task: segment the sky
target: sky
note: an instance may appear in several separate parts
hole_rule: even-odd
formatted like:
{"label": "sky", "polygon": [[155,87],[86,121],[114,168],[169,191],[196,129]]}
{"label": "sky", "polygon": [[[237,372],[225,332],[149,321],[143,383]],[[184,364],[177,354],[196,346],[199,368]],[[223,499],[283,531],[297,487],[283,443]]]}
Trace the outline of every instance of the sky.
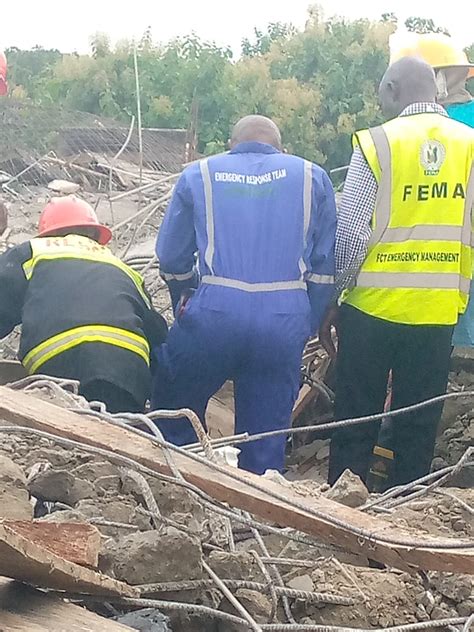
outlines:
{"label": "sky", "polygon": [[[303,27],[307,16],[307,8],[312,0],[238,0],[234,3],[225,0],[0,0],[2,7],[0,23],[0,49],[12,46],[27,48],[38,45],[48,48],[57,48],[64,52],[89,52],[89,37],[97,31],[108,33],[113,41],[137,38],[151,25],[154,41],[167,41],[175,36],[188,34],[193,31],[200,36],[221,45],[230,45],[238,54],[241,38],[252,35],[253,27],[264,28],[267,23],[277,21],[291,22],[298,27]],[[318,0],[327,17],[337,14],[351,18],[361,17],[378,18],[383,12],[395,12],[402,21],[410,16],[430,17],[448,29],[462,46],[470,45],[474,39],[472,20],[467,14],[470,0],[451,0],[445,3],[429,0]]]}

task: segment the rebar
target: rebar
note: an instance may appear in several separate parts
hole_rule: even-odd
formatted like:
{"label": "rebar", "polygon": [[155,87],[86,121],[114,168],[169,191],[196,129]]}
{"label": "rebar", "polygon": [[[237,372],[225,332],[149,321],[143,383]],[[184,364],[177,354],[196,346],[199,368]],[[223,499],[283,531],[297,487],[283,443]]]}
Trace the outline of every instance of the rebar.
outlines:
{"label": "rebar", "polygon": [[262,632],[261,627],[233,594],[230,590],[205,561],[203,561],[203,568],[211,578],[213,585],[214,583],[247,623],[253,632]]}
{"label": "rebar", "polygon": [[[292,599],[299,599],[313,603],[321,603],[333,605],[348,606],[354,605],[357,601],[353,598],[338,594],[319,593],[312,591],[307,591],[295,589],[284,586],[273,586],[277,596],[286,596]],[[173,592],[189,591],[209,588],[213,586],[213,580],[207,580],[194,580],[179,582],[166,582],[151,584],[137,586],[141,594],[147,594]],[[261,582],[251,581],[227,579],[220,580],[230,589],[238,589],[242,588],[266,593],[270,591],[270,586]]]}
{"label": "rebar", "polygon": [[463,632],[470,632],[472,625],[473,627],[474,621],[474,612],[467,620],[463,628]]}
{"label": "rebar", "polygon": [[149,484],[145,477],[140,473],[132,469],[124,470],[125,475],[132,479],[137,486],[144,500],[146,506],[152,518],[155,529],[160,529],[162,522],[162,516]]}
{"label": "rebar", "polygon": [[254,558],[257,565],[259,569],[266,581],[268,586],[271,598],[272,603],[272,607],[269,618],[269,623],[271,623],[275,620],[278,608],[278,596],[276,592],[273,580],[268,569],[267,569],[260,556],[256,551],[252,550],[251,549],[250,553]]}
{"label": "rebar", "polygon": [[466,621],[465,617],[445,619],[434,620],[418,623],[380,628],[370,628],[370,629],[339,626],[330,626],[315,624],[298,624],[294,625],[288,624],[278,624],[262,625],[263,632],[418,632],[424,630],[430,630],[433,628],[442,628],[451,625],[463,625]]}
{"label": "rebar", "polygon": [[[268,549],[258,529],[251,529],[253,535],[262,553],[263,557],[269,557]],[[282,599],[283,608],[287,619],[290,623],[296,622],[294,618],[286,595],[284,595]],[[283,588],[284,583],[281,575],[276,565],[272,565],[271,569],[278,585]],[[269,586],[274,588],[273,592],[271,593],[274,600],[277,596],[277,592],[272,582]],[[247,512],[244,512],[244,516],[248,519],[252,516]]]}
{"label": "rebar", "polygon": [[[426,544],[425,540],[409,540],[376,534],[366,529],[356,527],[327,513],[312,508],[293,499],[289,500],[287,496],[274,491],[247,478],[238,471],[207,460],[198,455],[187,452],[182,448],[155,437],[151,437],[137,429],[130,429],[130,431],[137,433],[155,443],[163,449],[179,454],[208,467],[238,482],[268,495],[277,500],[328,522],[351,532],[370,543],[386,543],[421,549],[469,549],[473,547],[471,542],[447,540],[440,542]],[[109,422],[124,426],[118,420],[111,417]],[[176,476],[182,476],[176,467],[174,472]],[[166,415],[169,411],[160,411]],[[143,415],[134,415],[140,419]],[[129,418],[135,416],[128,413]],[[156,416],[156,412],[151,414]]]}
{"label": "rebar", "polygon": [[[317,510],[293,499],[288,499],[287,495],[275,491],[248,478],[239,471],[215,463],[156,437],[151,437],[139,429],[129,428],[129,431],[138,434],[159,446],[163,450],[165,455],[169,452],[176,453],[193,461],[206,466],[221,474],[239,483],[263,493],[285,504],[352,533],[359,536],[361,545],[365,542],[372,544],[377,542],[421,549],[435,549],[458,550],[472,548],[472,542],[447,540],[427,543],[423,540],[414,540],[392,537],[381,534],[375,534],[368,529],[356,527],[323,511]],[[167,456],[168,462],[176,478],[183,478],[178,468],[172,464]],[[118,425],[122,427],[126,424],[110,416],[106,422]],[[128,414],[123,417],[142,419],[148,416],[138,414],[137,415]],[[160,414],[168,415],[168,411],[153,412],[154,417]],[[10,431],[20,427],[10,426]],[[418,404],[414,406],[419,408],[423,404]],[[460,395],[460,393],[455,393],[449,395]],[[179,415],[184,416],[184,412]]]}
{"label": "rebar", "polygon": [[[425,540],[413,540],[388,536],[383,534],[375,534],[368,529],[357,527],[328,513],[313,508],[293,499],[288,499],[287,495],[275,491],[248,478],[239,471],[215,463],[156,437],[151,436],[137,429],[129,428],[130,432],[136,433],[154,443],[163,449],[165,456],[167,450],[178,454],[200,464],[208,467],[245,486],[256,490],[295,509],[301,510],[317,519],[321,519],[335,526],[351,532],[359,537],[361,547],[365,541],[370,544],[377,543],[391,544],[420,549],[442,549],[451,550],[472,549],[472,542],[448,540],[427,543]],[[125,423],[111,417],[108,422],[124,427]],[[178,468],[170,466],[176,478],[182,476]],[[19,427],[9,426],[10,432]],[[136,418],[141,418],[146,416],[138,414]]]}
{"label": "rebar", "polygon": [[79,390],[80,382],[76,380],[61,378],[39,374],[31,375],[6,385],[12,390],[21,390],[38,383],[47,382],[53,383],[59,385],[62,389],[67,391],[71,390],[75,395],[79,395]]}
{"label": "rebar", "polygon": [[311,432],[332,430],[367,423],[378,421],[390,417],[397,417],[404,414],[416,411],[435,404],[451,399],[469,397],[474,398],[474,391],[461,391],[446,394],[435,397],[416,404],[389,411],[366,416],[335,421],[323,424],[297,427],[264,432],[250,435],[244,440],[238,440],[235,435],[228,438],[229,443],[226,445],[232,445],[236,443],[246,443],[283,435],[291,435],[304,432]]}
{"label": "rebar", "polygon": [[[192,615],[204,615],[211,618],[227,621],[241,625],[248,625],[246,620],[240,617],[212,608],[205,606],[179,602],[150,599],[141,599],[113,597],[107,597],[107,601],[115,605],[120,606],[143,608],[154,608],[164,612],[171,611],[182,611],[187,612]],[[103,597],[99,596],[80,596],[61,593],[56,593],[64,598],[86,603],[93,603],[102,602]]]}
{"label": "rebar", "polygon": [[[392,509],[407,503],[414,499],[425,495],[432,491],[433,491],[447,481],[468,462],[469,457],[474,453],[474,447],[469,447],[455,466],[453,466],[452,470],[436,480],[428,486],[424,486],[420,489],[409,496],[405,496],[402,498],[389,502],[385,505],[388,509]],[[412,487],[415,489],[416,485]]]}
{"label": "rebar", "polygon": [[359,510],[363,511],[383,505],[388,500],[403,494],[417,486],[439,478],[448,473],[453,471],[455,466],[448,466],[448,467],[438,470],[413,481],[405,485],[398,486],[390,489],[378,497],[364,504]]}
{"label": "rebar", "polygon": [[210,462],[215,461],[215,457],[212,444],[209,436],[205,430],[197,414],[189,408],[183,408],[178,410],[165,410],[153,411],[147,415],[151,420],[160,419],[178,419],[185,417],[189,420],[198,438],[205,455]]}
{"label": "rebar", "polygon": [[238,510],[223,507],[220,503],[194,485],[182,479],[178,479],[155,471],[128,457],[123,456],[111,450],[97,447],[62,437],[43,431],[31,428],[19,426],[0,426],[0,433],[23,434],[30,434],[45,438],[60,445],[78,449],[123,463],[138,470],[145,474],[169,484],[180,486],[196,496],[209,510],[238,522],[250,528],[255,528],[269,534],[273,534],[304,545],[321,549],[343,552],[347,550],[337,546],[319,542],[304,534],[301,534],[293,529],[283,528],[277,528],[260,522],[254,519],[248,519],[242,516]]}

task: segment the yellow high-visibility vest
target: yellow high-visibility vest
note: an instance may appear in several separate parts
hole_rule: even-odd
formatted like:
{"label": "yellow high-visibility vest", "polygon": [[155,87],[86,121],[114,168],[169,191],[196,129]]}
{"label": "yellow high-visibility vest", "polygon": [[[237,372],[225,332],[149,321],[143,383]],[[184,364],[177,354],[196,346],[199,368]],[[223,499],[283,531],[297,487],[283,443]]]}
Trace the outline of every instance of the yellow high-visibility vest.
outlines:
{"label": "yellow high-visibility vest", "polygon": [[[22,361],[29,374],[37,373],[46,362],[65,352],[85,343],[102,343],[122,348],[134,353],[141,357],[148,366],[150,362],[150,345],[144,336],[124,328],[100,323],[92,323],[87,325],[75,326],[50,337],[28,350]],[[144,288],[144,282],[142,276],[113,255],[107,247],[100,245],[93,240],[77,235],[72,234],[64,237],[48,237],[32,239],[30,243],[33,257],[22,265],[26,280],[31,281],[37,268],[41,263],[49,261],[87,261],[111,266],[117,268],[129,277],[147,307],[150,308],[151,304]]]}
{"label": "yellow high-visibility vest", "polygon": [[372,233],[367,255],[353,287],[347,293],[343,301],[370,315],[393,322],[407,324],[454,325],[467,306],[472,275],[472,210],[474,199],[474,130],[440,114],[424,113],[394,119],[381,126],[354,134],[354,145],[362,151],[378,183],[376,206],[372,221]]}

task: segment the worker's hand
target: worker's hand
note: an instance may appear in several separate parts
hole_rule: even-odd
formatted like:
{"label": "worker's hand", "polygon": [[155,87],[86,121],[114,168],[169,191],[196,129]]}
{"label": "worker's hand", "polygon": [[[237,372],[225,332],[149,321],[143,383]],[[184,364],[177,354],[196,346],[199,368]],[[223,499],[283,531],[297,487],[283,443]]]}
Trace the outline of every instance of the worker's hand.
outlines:
{"label": "worker's hand", "polygon": [[332,337],[332,329],[337,327],[337,323],[339,311],[339,307],[336,305],[331,305],[328,309],[324,317],[319,330],[319,340],[331,359],[335,358],[336,354],[336,349]]}

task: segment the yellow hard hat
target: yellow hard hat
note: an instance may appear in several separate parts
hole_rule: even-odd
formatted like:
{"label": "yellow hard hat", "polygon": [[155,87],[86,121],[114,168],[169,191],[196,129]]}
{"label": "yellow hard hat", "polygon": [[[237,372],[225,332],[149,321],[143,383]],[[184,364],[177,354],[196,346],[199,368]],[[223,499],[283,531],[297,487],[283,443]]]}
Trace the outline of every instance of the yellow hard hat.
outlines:
{"label": "yellow hard hat", "polygon": [[469,77],[474,76],[474,64],[470,63],[464,51],[456,45],[450,37],[446,35],[437,33],[427,34],[404,33],[392,35],[390,42],[390,65],[403,57],[410,56],[414,56],[419,57],[428,63],[436,69],[455,67],[463,67],[470,68]]}

